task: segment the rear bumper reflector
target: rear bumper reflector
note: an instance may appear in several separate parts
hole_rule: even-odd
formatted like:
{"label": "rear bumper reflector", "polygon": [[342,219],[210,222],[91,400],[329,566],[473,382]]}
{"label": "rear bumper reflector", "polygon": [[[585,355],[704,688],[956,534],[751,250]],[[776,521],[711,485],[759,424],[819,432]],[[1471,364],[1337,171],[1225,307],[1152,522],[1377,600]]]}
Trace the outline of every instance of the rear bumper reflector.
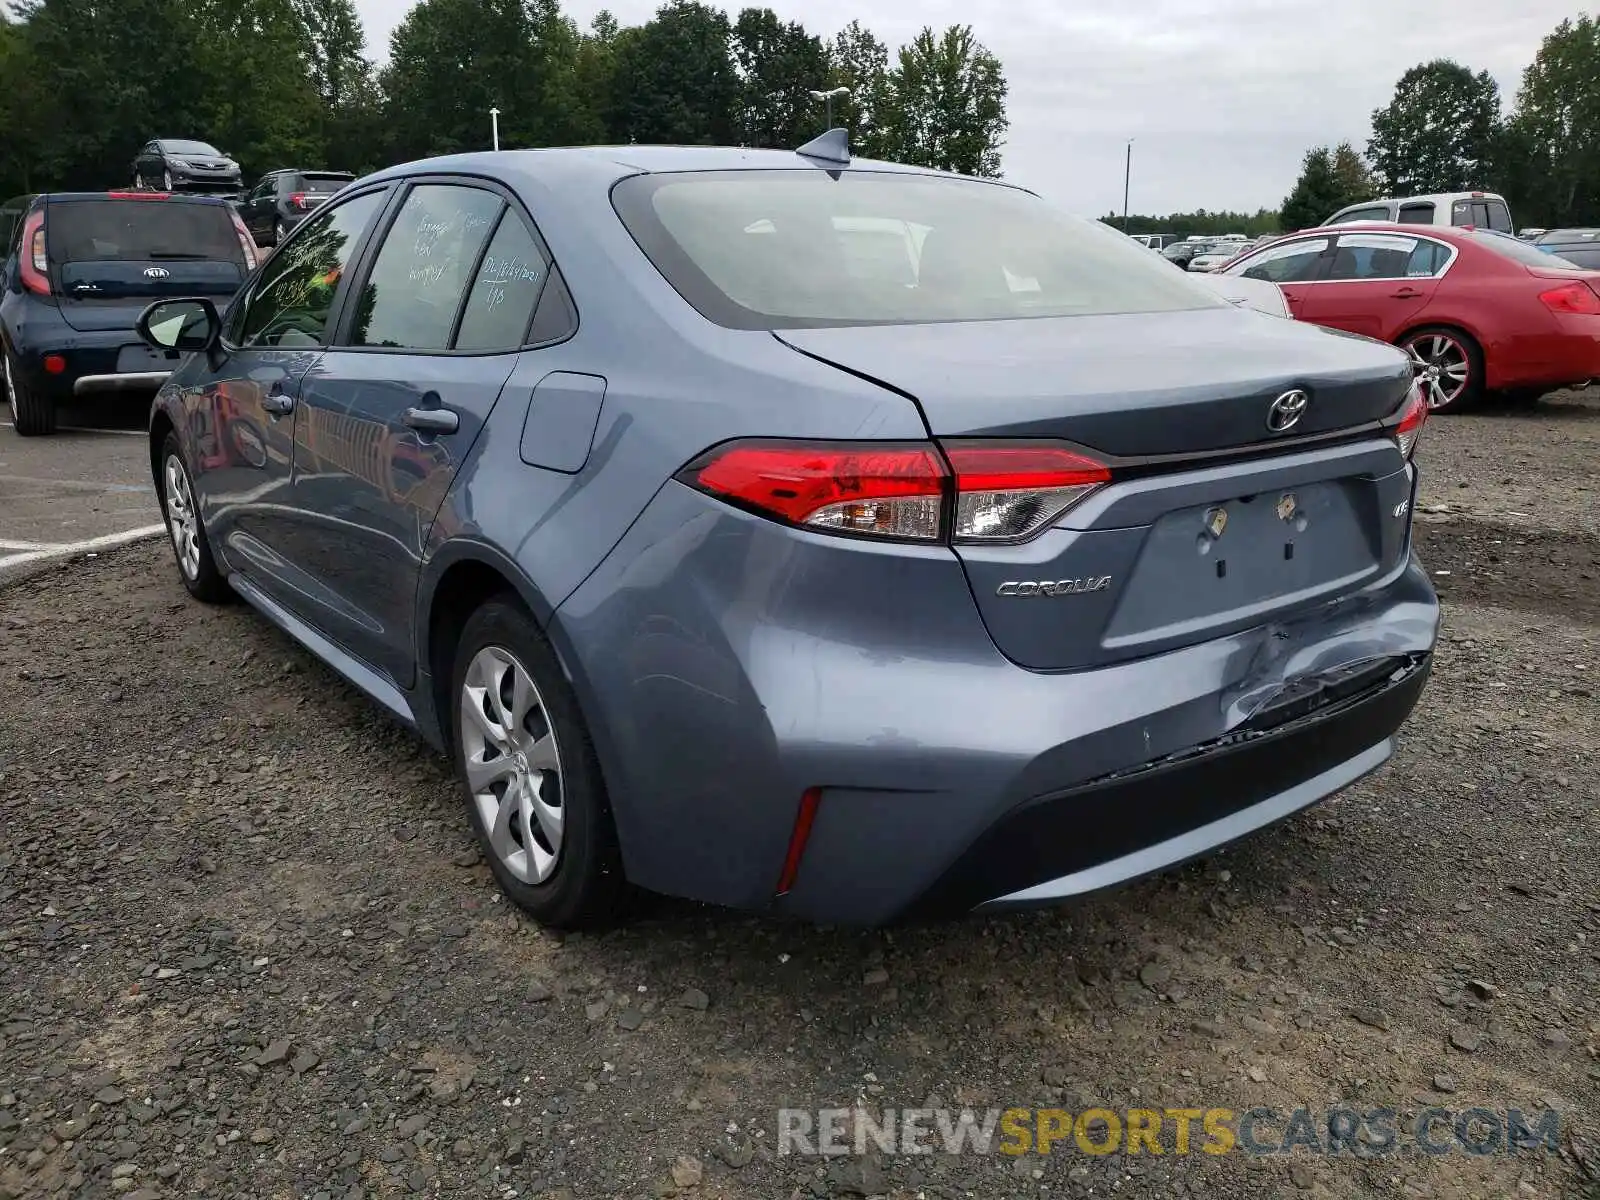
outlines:
{"label": "rear bumper reflector", "polygon": [[781,896],[787,894],[793,887],[816,814],[822,789],[814,787],[805,791],[801,798],[781,874],[774,895]]}

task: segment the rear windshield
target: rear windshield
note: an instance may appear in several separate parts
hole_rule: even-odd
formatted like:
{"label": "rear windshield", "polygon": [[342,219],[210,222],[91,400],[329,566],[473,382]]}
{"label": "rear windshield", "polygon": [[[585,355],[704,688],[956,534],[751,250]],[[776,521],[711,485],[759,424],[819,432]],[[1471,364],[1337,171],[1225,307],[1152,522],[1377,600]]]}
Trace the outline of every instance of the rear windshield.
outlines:
{"label": "rear windshield", "polygon": [[803,169],[647,175],[624,179],[612,192],[617,212],[642,249],[671,284],[707,318],[729,327],[768,328],[988,320],[1201,309],[1226,305],[1107,225],[1067,216],[1031,194],[998,184],[911,174]]}
{"label": "rear windshield", "polygon": [[1565,263],[1562,259],[1528,243],[1506,235],[1473,231],[1463,235],[1482,247],[1492,250],[1504,257],[1528,266],[1558,269],[1576,264]]}
{"label": "rear windshield", "polygon": [[50,258],[59,263],[124,260],[145,261],[166,259],[227,261],[243,265],[243,251],[225,206],[164,200],[105,199],[54,202],[48,208],[46,243]]}
{"label": "rear windshield", "polygon": [[351,182],[353,177],[346,175],[308,174],[299,177],[299,190],[316,194],[332,194]]}

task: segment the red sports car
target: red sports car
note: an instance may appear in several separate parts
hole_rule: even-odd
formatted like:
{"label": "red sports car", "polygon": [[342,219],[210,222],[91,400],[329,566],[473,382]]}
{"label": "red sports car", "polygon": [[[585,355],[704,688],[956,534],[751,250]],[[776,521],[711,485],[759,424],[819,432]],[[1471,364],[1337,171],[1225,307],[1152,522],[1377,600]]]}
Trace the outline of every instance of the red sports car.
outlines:
{"label": "red sports car", "polygon": [[1406,348],[1419,365],[1430,407],[1437,412],[1465,407],[1490,390],[1530,400],[1555,388],[1578,385],[1600,375],[1600,271],[1583,269],[1505,235],[1469,228],[1378,224],[1342,225],[1290,235],[1233,261],[1221,273],[1277,282],[1295,318],[1376,338]]}

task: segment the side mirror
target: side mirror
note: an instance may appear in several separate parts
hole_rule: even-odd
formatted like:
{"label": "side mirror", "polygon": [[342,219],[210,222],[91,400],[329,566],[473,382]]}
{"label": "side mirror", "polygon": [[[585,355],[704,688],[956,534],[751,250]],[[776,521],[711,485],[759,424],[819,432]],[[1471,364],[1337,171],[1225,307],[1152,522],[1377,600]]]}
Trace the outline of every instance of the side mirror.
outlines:
{"label": "side mirror", "polygon": [[221,329],[221,321],[213,303],[204,297],[158,301],[148,306],[137,319],[136,330],[142,340],[154,348],[163,351],[195,352],[209,350],[217,344]]}

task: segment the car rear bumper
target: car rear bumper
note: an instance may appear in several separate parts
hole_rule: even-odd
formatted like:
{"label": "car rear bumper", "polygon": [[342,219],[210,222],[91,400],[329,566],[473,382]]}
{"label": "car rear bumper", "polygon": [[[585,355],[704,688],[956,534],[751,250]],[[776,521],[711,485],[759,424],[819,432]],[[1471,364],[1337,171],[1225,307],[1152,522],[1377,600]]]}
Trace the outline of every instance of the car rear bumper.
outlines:
{"label": "car rear bumper", "polygon": [[[1414,556],[1365,588],[1224,637],[1087,671],[1028,671],[997,652],[954,555],[932,547],[870,545],[782,528],[670,483],[596,572],[558,609],[550,634],[568,666],[600,754],[630,878],[643,887],[716,903],[851,924],[1053,902],[1160,869],[1271,823],[1342,788],[1383,762],[1423,686],[1438,627],[1438,599]],[[807,792],[816,801],[792,886],[776,894]],[[1333,688],[1311,712],[1262,706],[1322,684]],[[1357,663],[1374,667],[1355,696],[1334,675]]]}
{"label": "car rear bumper", "polygon": [[[133,330],[76,331],[62,324],[48,337],[40,330],[21,350],[20,359],[23,375],[35,393],[56,401],[77,397],[121,393],[149,394],[158,390],[178,364],[174,359],[170,368],[162,369],[152,364],[140,364],[137,369],[127,369],[122,360],[124,348],[141,344]],[[46,368],[46,359],[59,356],[65,367],[55,373]]]}

